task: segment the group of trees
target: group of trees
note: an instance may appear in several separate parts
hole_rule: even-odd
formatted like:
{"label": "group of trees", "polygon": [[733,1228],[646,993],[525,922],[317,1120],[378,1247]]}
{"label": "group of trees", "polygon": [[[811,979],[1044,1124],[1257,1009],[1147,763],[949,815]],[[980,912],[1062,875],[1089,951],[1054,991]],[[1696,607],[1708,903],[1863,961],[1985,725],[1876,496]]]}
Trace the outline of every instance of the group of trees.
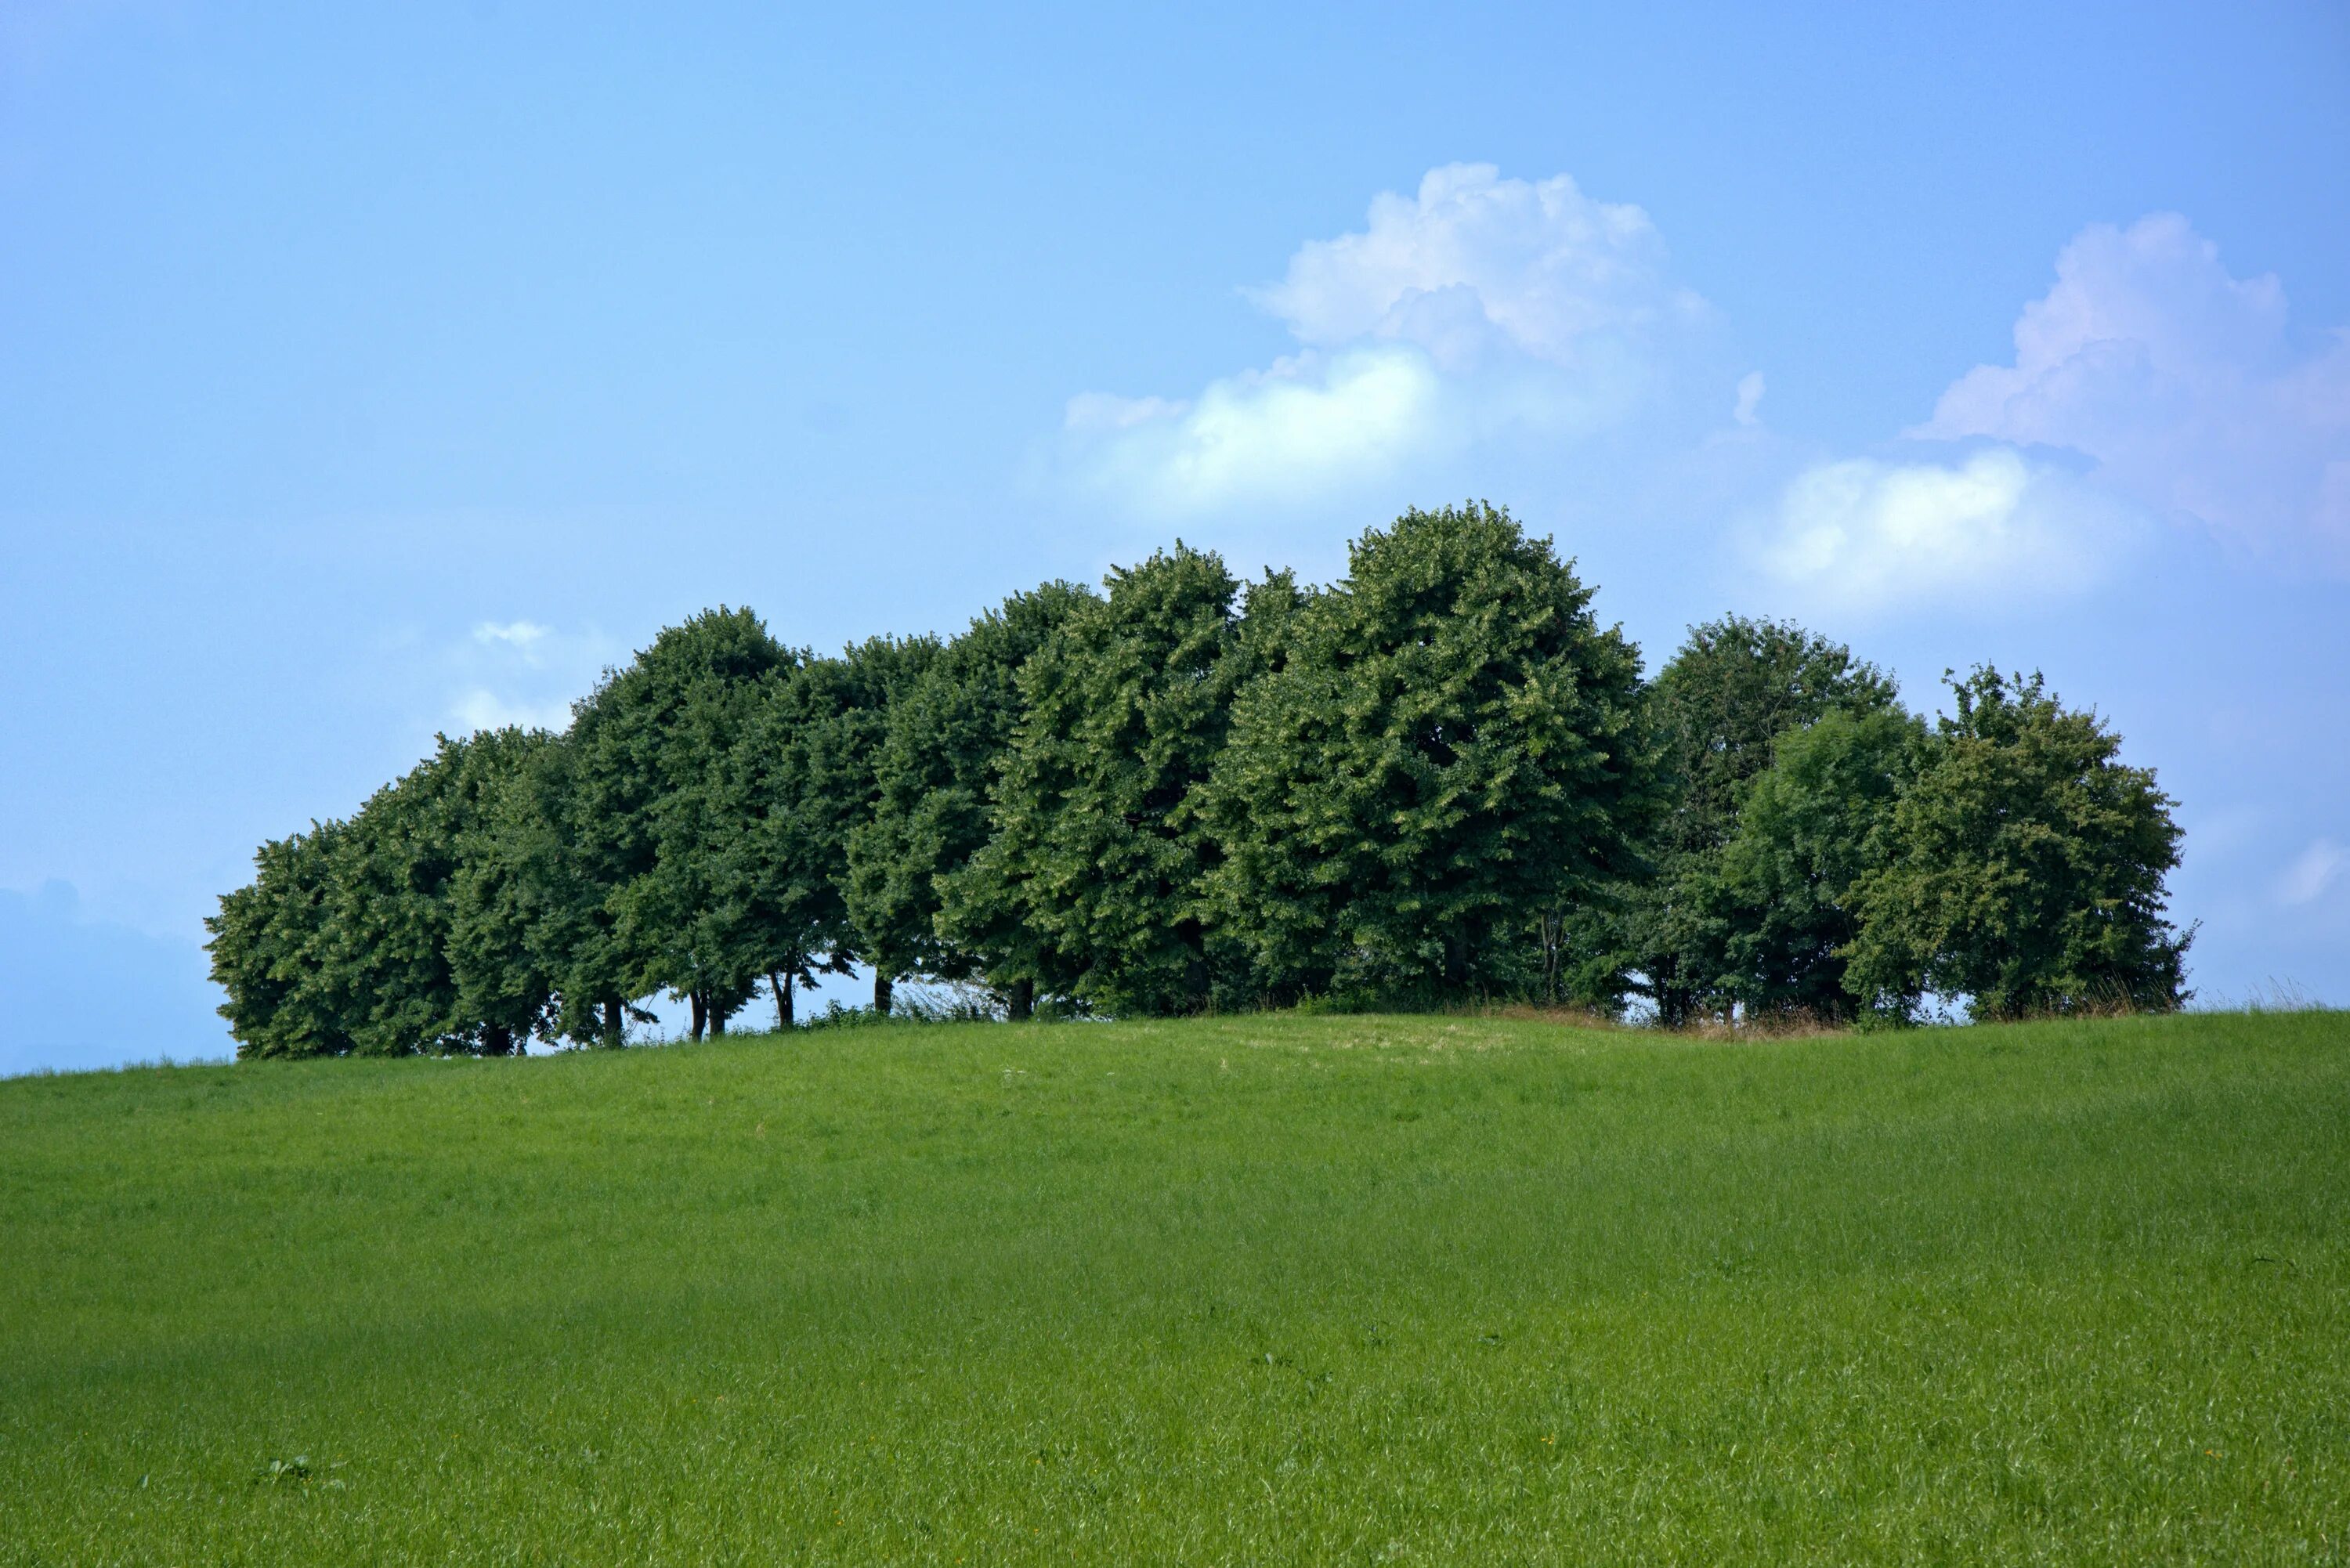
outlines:
{"label": "group of trees", "polygon": [[1652,682],[1571,566],[1499,510],[1481,504],[1409,514],[1354,544],[1345,580],[1315,589],[1281,572],[1243,586],[1215,555],[1176,545],[1088,590],[1057,582],[1014,597],[951,639],[877,638],[826,658],[780,644],[749,610],[716,609],[671,629],[577,704],[564,733],[506,729],[452,740],[348,818],[262,846],[253,883],[224,898],[209,945],[244,1055],[517,1050],[532,1037],[616,1044],[652,995],[690,1000],[694,1034],[719,1030],[764,988],[788,1026],[795,991],[867,964],[884,1012],[896,980],[926,976],[983,984],[1017,1019],[1045,1004],[1126,1016],[1271,1005],[1521,997],[1620,1012],[1645,997],[1662,1023],[1798,1012],[1825,1019],[1908,1019],[1927,994],[1967,998],[1979,1015],[2180,1002],[2186,940],[2162,913],[2180,836],[2151,774],[2117,762],[2118,737],[2030,680],[1981,670],[1954,684],[1955,713],[1930,726],[1903,708],[1889,678],[1793,624],[1731,618],[1699,628]]}

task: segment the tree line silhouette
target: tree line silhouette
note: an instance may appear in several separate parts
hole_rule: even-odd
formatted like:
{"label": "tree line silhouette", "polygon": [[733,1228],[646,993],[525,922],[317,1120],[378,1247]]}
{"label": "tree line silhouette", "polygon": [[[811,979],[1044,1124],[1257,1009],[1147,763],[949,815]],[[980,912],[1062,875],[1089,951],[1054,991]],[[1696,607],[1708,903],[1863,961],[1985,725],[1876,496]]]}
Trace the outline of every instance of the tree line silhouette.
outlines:
{"label": "tree line silhouette", "polygon": [[618,1045],[652,996],[688,1000],[696,1038],[767,992],[784,1026],[817,975],[870,966],[879,1012],[910,977],[969,981],[1014,1020],[1053,1010],[1130,1017],[1290,1005],[1413,1006],[1498,998],[1651,1014],[1662,1025],[1797,1013],[1830,1023],[1907,1023],[1929,995],[1965,999],[1977,1017],[2182,1003],[2188,940],[2164,916],[2181,835],[2151,771],[2118,762],[2119,737],[2093,712],[2064,708],[2041,680],[1981,668],[1951,683],[1953,711],[1930,724],[1904,707],[1888,676],[1794,623],[1729,617],[1699,627],[1653,680],[1572,567],[1499,508],[1479,504],[1408,514],[1353,543],[1346,578],[1317,588],[1280,571],[1243,585],[1214,554],[1178,545],[1108,575],[1100,592],[1056,581],[1012,597],[953,638],[876,638],[828,657],[781,644],[749,609],[717,608],[670,629],[577,704],[564,732],[507,728],[451,740],[352,815],[262,846],[252,883],[223,897],[208,946],[241,1056],[517,1051],[531,1039]]}

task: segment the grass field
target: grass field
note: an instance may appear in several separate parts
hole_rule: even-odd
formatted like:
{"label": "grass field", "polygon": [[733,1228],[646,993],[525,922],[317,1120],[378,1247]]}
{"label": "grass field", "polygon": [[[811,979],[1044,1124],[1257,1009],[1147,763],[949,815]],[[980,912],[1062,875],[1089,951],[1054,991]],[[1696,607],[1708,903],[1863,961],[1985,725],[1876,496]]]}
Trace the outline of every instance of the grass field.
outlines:
{"label": "grass field", "polygon": [[0,1563],[707,1563],[2350,1562],[2350,1015],[2215,1015],[1726,1044],[1484,1018],[1269,1017],[1149,1024],[886,1028],[516,1062],[346,1062],[138,1071],[0,1082]]}

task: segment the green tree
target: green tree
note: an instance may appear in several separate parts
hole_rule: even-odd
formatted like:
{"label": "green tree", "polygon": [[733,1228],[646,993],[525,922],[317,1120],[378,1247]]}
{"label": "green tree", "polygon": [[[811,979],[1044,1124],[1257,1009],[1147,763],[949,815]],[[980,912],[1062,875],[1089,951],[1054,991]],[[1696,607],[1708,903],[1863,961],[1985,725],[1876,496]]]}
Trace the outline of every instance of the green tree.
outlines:
{"label": "green tree", "polygon": [[435,754],[369,800],[350,822],[340,856],[329,967],[341,972],[356,1009],[349,1026],[355,1052],[370,1054],[458,1050],[508,1054],[523,1043],[504,1016],[481,1016],[471,1010],[452,959],[458,885],[467,857],[495,814],[498,794],[532,742],[508,730],[457,740],[440,737]]}
{"label": "green tree", "polygon": [[1638,972],[1663,1025],[1677,1026],[1731,1000],[1708,983],[1720,937],[1710,926],[1709,902],[1719,881],[1719,854],[1739,830],[1739,811],[1752,779],[1771,765],[1779,738],[1835,711],[1893,711],[1898,693],[1892,680],[1838,644],[1790,623],[1731,615],[1698,626],[1653,682],[1651,712],[1672,804],[1648,846],[1650,875],[1621,891],[1617,964]]}
{"label": "green tree", "polygon": [[[1696,988],[1730,998],[1753,1014],[1799,1013],[1827,1021],[1849,1021],[1859,1003],[1846,985],[1846,952],[1861,933],[1855,886],[1876,867],[1898,792],[1914,771],[1926,739],[1916,717],[1886,707],[1829,711],[1809,726],[1789,729],[1778,738],[1773,764],[1752,781],[1740,809],[1736,833],[1711,861],[1711,886],[1696,893]],[[1888,1011],[1906,1013],[1916,994],[1898,992],[1887,999]]]}
{"label": "green tree", "polygon": [[2178,932],[2165,917],[2165,877],[2178,863],[2181,833],[2152,771],[2119,762],[2120,738],[2092,711],[2064,709],[2037,673],[2027,679],[1981,667],[1951,684],[1957,712],[1940,719],[1927,763],[1893,807],[1883,851],[1855,889],[1862,919],[1846,982],[1856,997],[1873,1005],[1924,989],[1969,999],[1977,1017],[1999,1018],[2116,1005],[2167,1011],[2186,1002],[2184,959],[2193,931]]}
{"label": "green tree", "polygon": [[[1018,672],[1077,606],[1093,597],[1086,589],[1057,582],[1013,597],[952,639],[889,702],[873,767],[875,789],[870,813],[847,837],[845,904],[859,950],[875,968],[879,982],[913,974],[961,980],[985,972],[986,953],[1006,942],[1003,932],[979,933],[976,946],[949,940],[939,932],[941,880],[963,867],[990,837],[993,817],[988,789],[1024,713]],[[1024,1017],[1034,998],[1015,979],[1002,986],[1012,1012]]]}
{"label": "green tree", "polygon": [[[736,892],[770,936],[770,982],[777,1002],[779,1024],[790,1024],[794,987],[812,985],[815,972],[846,972],[865,955],[848,909],[850,838],[872,820],[881,788],[880,758],[893,701],[918,683],[941,651],[935,639],[875,639],[849,647],[840,658],[807,658],[771,691],[749,733],[736,787],[761,819],[757,836],[743,843]],[[875,1002],[886,1012],[895,971],[877,963]]]}
{"label": "green tree", "polygon": [[625,669],[611,672],[576,711],[567,742],[568,768],[556,791],[567,839],[554,872],[593,903],[563,916],[567,940],[560,987],[576,1032],[591,1017],[598,1038],[618,1044],[623,1012],[635,999],[665,989],[691,1002],[697,1029],[739,1006],[757,974],[745,950],[758,945],[741,929],[756,918],[728,899],[731,868],[753,826],[753,806],[740,787],[732,753],[750,733],[775,686],[786,683],[795,661],[750,611],[721,607],[665,630]]}
{"label": "green tree", "polygon": [[245,1055],[398,1054],[432,1051],[505,1053],[518,1048],[538,1016],[535,1007],[477,1007],[488,998],[466,993],[454,964],[460,881],[494,813],[497,797],[536,740],[508,730],[460,740],[440,737],[434,755],[369,798],[352,817],[262,848],[255,884],[227,897],[211,926],[214,973],[231,998],[224,1010]]}
{"label": "green tree", "polygon": [[558,1029],[557,983],[565,946],[557,913],[562,864],[560,814],[547,810],[546,792],[565,756],[563,738],[546,732],[515,728],[476,734],[471,744],[495,764],[474,813],[459,839],[456,867],[449,882],[447,950],[461,1014],[478,1023],[487,1053],[521,1048],[532,1036],[552,1036]]}
{"label": "green tree", "polygon": [[1630,874],[1656,802],[1652,750],[1641,722],[1638,649],[1591,615],[1592,592],[1544,541],[1529,539],[1504,511],[1481,504],[1408,514],[1355,543],[1346,580],[1286,609],[1267,671],[1242,692],[1213,787],[1214,820],[1226,854],[1214,879],[1221,927],[1249,954],[1255,987],[1276,1001],[1314,991],[1382,995],[1524,990],[1543,961],[1535,921]]}
{"label": "green tree", "polygon": [[313,822],[310,831],[266,842],[256,852],[254,881],[221,898],[219,912],[205,919],[213,978],[227,995],[219,1012],[228,1022],[241,1059],[345,1054],[353,1047],[348,1025],[352,1007],[326,962],[344,824]]}
{"label": "green tree", "polygon": [[1021,670],[1017,681],[1025,710],[994,785],[993,836],[962,867],[941,877],[941,936],[980,956],[995,984],[1070,996],[1116,1013],[1176,1013],[1206,1006],[1211,989],[1202,896],[1216,850],[1201,820],[1199,793],[1222,744],[1233,689],[1243,672],[1233,607],[1237,585],[1219,557],[1179,545],[1139,566],[1110,572],[1105,598],[1080,601]]}

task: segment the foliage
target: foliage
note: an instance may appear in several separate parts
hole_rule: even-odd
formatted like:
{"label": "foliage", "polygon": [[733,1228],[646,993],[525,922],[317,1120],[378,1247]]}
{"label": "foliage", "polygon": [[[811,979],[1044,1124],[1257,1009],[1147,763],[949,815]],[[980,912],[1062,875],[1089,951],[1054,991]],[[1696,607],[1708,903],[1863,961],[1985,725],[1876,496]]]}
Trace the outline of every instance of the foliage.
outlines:
{"label": "foliage", "polygon": [[215,978],[230,996],[224,1009],[244,1055],[382,1054],[457,1050],[501,1054],[518,1048],[541,1019],[546,993],[495,994],[464,985],[453,957],[462,907],[461,873],[473,847],[489,832],[504,784],[536,744],[533,737],[509,729],[460,740],[440,737],[434,756],[375,794],[348,821],[314,826],[311,832],[262,846],[254,884],[224,899],[221,913],[208,920]]}
{"label": "foliage", "polygon": [[887,706],[874,770],[876,789],[868,816],[849,827],[846,850],[845,904],[859,951],[885,975],[963,979],[982,972],[986,952],[1010,945],[1002,930],[973,929],[968,946],[940,932],[941,885],[984,846],[992,833],[991,775],[1025,713],[1018,677],[1027,661],[1090,594],[1057,581],[1012,597],[945,645]]}
{"label": "foliage", "polygon": [[326,952],[334,909],[336,865],[345,825],[330,821],[259,846],[254,881],[223,897],[218,913],[206,919],[213,976],[228,998],[220,1010],[237,1040],[240,1058],[348,1054],[353,1044],[345,1021],[348,1009]]}
{"label": "foliage", "polygon": [[1592,590],[1503,511],[1480,504],[1407,514],[1356,542],[1344,583],[1289,605],[1277,663],[1239,696],[1230,746],[1216,766],[1211,811],[1225,856],[1213,876],[1220,928],[1247,952],[1256,988],[1277,999],[1327,992],[1451,995],[1520,988],[1530,971],[1529,913],[1576,903],[1635,868],[1635,846],[1656,804],[1648,741],[1639,727],[1638,653],[1616,629],[1600,629],[1589,609]]}
{"label": "foliage", "polygon": [[2120,739],[2092,711],[2064,709],[2038,675],[2007,677],[1981,666],[1951,685],[1957,712],[1939,721],[1929,763],[1894,805],[1880,849],[1855,888],[1864,923],[1853,944],[1848,986],[1871,1002],[1923,989],[1970,998],[1976,1016],[1994,1018],[2108,1007],[2169,1010],[2185,1002],[2184,956],[2193,932],[2178,932],[2164,917],[2164,876],[2178,864],[2181,834],[2150,770],[2119,763]]}
{"label": "foliage", "polygon": [[1222,744],[1233,693],[1245,672],[1233,611],[1238,586],[1218,556],[1178,545],[1138,566],[1112,571],[1105,597],[1080,601],[1019,670],[1018,686],[1025,707],[993,790],[993,836],[963,867],[942,879],[941,934],[979,953],[991,978],[1079,998],[1118,1014],[1197,1011],[1211,994],[1203,888],[1218,851],[1201,818],[1200,794]]}
{"label": "foliage", "polygon": [[755,805],[738,785],[742,772],[732,753],[797,663],[750,611],[720,608],[666,630],[626,669],[612,672],[577,710],[566,744],[573,758],[562,826],[585,885],[601,898],[563,981],[566,997],[597,1004],[610,1037],[613,1005],[662,988],[692,999],[698,1024],[709,1016],[721,1022],[745,1001],[775,942],[756,904],[746,897],[739,862]]}
{"label": "foliage", "polygon": [[935,639],[875,638],[847,649],[839,658],[811,658],[775,691],[747,736],[743,751],[748,792],[757,802],[761,826],[745,861],[751,893],[768,912],[773,941],[765,961],[785,1009],[794,979],[806,985],[813,970],[846,974],[858,956],[858,936],[848,911],[849,846],[854,832],[871,819],[881,788],[879,766],[892,699],[919,682],[940,651]]}
{"label": "foliage", "polygon": [[509,1053],[533,1038],[619,1044],[654,993],[691,1002],[693,1035],[720,1031],[764,982],[785,1026],[817,974],[873,966],[875,1016],[889,1016],[900,980],[980,984],[1004,1014],[1155,1015],[1306,1002],[1345,1008],[1509,998],[1618,1015],[1643,991],[1667,1027],[1800,1014],[1823,1023],[1909,1018],[1924,994],[1969,999],[1985,1015],[2180,1003],[2187,941],[2163,917],[2179,835],[2150,772],[2117,763],[2118,736],[2029,683],[1980,671],[1958,687],[1958,714],[1929,734],[1879,670],[1794,623],[1732,617],[1698,626],[1651,685],[1570,564],[1482,503],[1406,514],[1354,543],[1347,578],[1320,589],[1275,571],[1243,590],[1217,556],[1181,546],[1109,574],[1102,596],[1058,582],[1011,598],[952,639],[874,638],[827,658],[782,646],[750,610],[721,607],[669,628],[578,704],[564,734],[504,731],[452,741],[347,819],[269,843],[211,922],[213,966],[244,1055]]}
{"label": "foliage", "polygon": [[519,1047],[530,1038],[559,1035],[564,1021],[559,987],[579,930],[592,915],[590,892],[578,877],[566,831],[563,801],[573,754],[552,733],[515,729],[499,732],[504,757],[480,813],[458,843],[458,866],[450,885],[449,961],[463,1012]]}
{"label": "foliage", "polygon": [[1709,928],[1708,909],[1719,879],[1719,854],[1738,830],[1739,810],[1752,780],[1769,767],[1779,738],[1837,711],[1894,711],[1898,695],[1893,680],[1839,644],[1784,622],[1731,615],[1697,626],[1653,683],[1651,720],[1662,753],[1669,806],[1650,845],[1651,874],[1620,894],[1619,966],[1638,973],[1661,1023],[1671,1027],[1727,1005],[1731,999],[1708,983],[1720,950]]}
{"label": "foliage", "polygon": [[[1854,885],[1872,869],[1899,791],[1914,769],[1924,742],[1923,726],[1911,716],[1883,708],[1833,711],[1779,738],[1773,764],[1753,779],[1738,811],[1736,834],[1707,862],[1711,882],[1700,888],[1692,950],[1700,954],[1699,978],[1705,989],[1731,998],[1751,1015],[1805,1015],[1825,1022],[1850,1020],[1857,1003],[1846,983],[1846,954],[1862,929]],[[1893,988],[1885,1002],[1903,1015],[1916,998],[1914,988]]]}

